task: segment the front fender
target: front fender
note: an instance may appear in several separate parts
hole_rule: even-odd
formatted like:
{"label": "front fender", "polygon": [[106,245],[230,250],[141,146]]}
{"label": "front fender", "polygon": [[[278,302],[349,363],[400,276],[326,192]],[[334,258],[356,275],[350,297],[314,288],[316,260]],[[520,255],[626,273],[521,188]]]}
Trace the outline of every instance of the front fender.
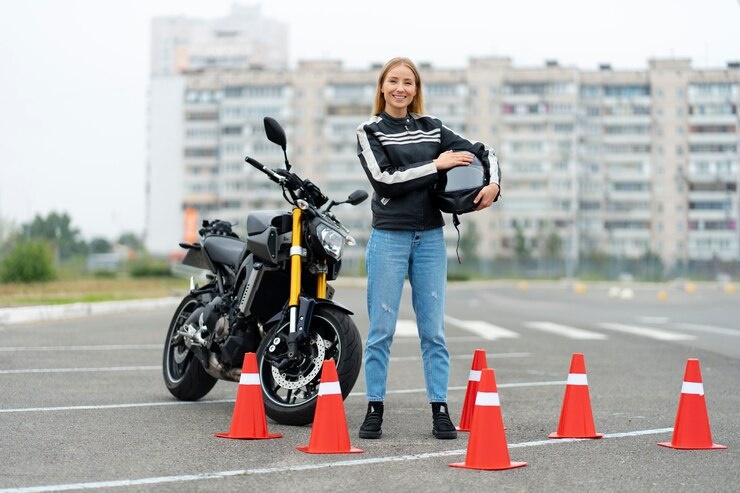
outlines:
{"label": "front fender", "polygon": [[[301,304],[308,303],[311,299],[314,303],[314,308],[319,307],[334,307],[348,315],[353,315],[354,313],[348,308],[343,305],[332,300],[311,298],[301,296],[299,299],[299,313],[306,311],[301,309]],[[283,312],[278,312],[264,324],[268,326],[280,322],[284,315]],[[305,326],[310,327],[310,318]]]}
{"label": "front fender", "polygon": [[315,299],[316,306],[332,306],[337,308],[341,311],[349,315],[355,314],[348,308],[343,305],[332,300],[322,299]]}

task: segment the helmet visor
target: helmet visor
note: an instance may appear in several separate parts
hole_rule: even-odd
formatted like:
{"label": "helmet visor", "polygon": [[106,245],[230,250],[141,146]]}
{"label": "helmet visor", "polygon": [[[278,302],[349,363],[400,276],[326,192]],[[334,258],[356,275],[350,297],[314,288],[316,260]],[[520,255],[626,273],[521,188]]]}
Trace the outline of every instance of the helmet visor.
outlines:
{"label": "helmet visor", "polygon": [[444,187],[444,192],[452,192],[472,189],[484,185],[485,175],[481,161],[475,156],[472,163],[465,166],[457,166],[446,171],[446,183]]}

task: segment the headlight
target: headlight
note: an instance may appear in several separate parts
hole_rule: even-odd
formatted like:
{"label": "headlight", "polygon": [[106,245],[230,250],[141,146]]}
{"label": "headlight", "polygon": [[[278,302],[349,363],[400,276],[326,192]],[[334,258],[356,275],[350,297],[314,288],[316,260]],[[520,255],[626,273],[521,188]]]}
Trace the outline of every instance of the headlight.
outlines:
{"label": "headlight", "polygon": [[326,253],[336,259],[341,257],[343,247],[345,243],[345,240],[342,234],[335,230],[324,225],[319,225],[317,228],[317,234]]}

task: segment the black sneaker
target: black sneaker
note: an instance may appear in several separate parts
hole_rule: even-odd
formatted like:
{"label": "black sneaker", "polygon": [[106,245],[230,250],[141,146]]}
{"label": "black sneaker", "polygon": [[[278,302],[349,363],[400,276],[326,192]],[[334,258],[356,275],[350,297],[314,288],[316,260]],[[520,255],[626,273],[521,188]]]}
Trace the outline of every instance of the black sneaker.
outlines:
{"label": "black sneaker", "polygon": [[457,438],[457,431],[450,418],[448,411],[448,407],[446,403],[433,402],[432,404],[433,420],[433,436],[439,439],[453,439]]}
{"label": "black sneaker", "polygon": [[369,402],[366,416],[363,423],[360,428],[359,433],[359,438],[376,439],[381,437],[382,433],[381,424],[382,426],[384,406],[382,402],[378,401],[376,402]]}

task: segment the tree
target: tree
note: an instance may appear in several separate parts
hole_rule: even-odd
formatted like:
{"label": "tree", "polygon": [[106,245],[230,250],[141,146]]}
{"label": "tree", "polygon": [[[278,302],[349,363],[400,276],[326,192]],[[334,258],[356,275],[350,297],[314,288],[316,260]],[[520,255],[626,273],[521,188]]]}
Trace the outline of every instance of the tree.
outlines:
{"label": "tree", "polygon": [[0,281],[5,282],[36,282],[52,280],[56,277],[54,265],[54,258],[49,244],[41,240],[26,240],[19,241],[8,255],[4,258],[0,264]]}
{"label": "tree", "polygon": [[131,232],[127,232],[122,234],[118,239],[117,243],[128,247],[137,252],[143,250],[143,244],[141,240],[138,236]]}
{"label": "tree", "polygon": [[521,226],[517,225],[515,227],[515,243],[514,248],[515,254],[518,260],[527,260],[530,256],[530,251],[527,245],[526,239],[523,232]]}
{"label": "tree", "polygon": [[0,258],[2,257],[4,252],[9,251],[12,247],[10,240],[16,234],[17,230],[13,222],[4,219],[0,216]]}
{"label": "tree", "polygon": [[60,214],[56,212],[52,212],[45,219],[37,214],[32,222],[22,226],[22,238],[29,239],[45,240],[56,248],[57,254],[60,261],[64,261],[77,254],[87,254],[87,244],[81,239],[79,230],[71,226],[71,219],[67,213]]}
{"label": "tree", "polygon": [[460,242],[460,249],[462,253],[462,258],[474,262],[477,258],[477,247],[480,241],[480,237],[477,231],[475,222],[470,221],[467,233],[461,235]]}
{"label": "tree", "polygon": [[111,243],[107,240],[101,237],[97,237],[92,239],[89,245],[89,251],[94,254],[101,253],[108,253],[112,251],[112,247]]}
{"label": "tree", "polygon": [[640,270],[641,277],[648,281],[658,281],[662,279],[664,268],[662,260],[659,254],[648,248],[642,255],[639,260],[642,268]]}
{"label": "tree", "polygon": [[560,257],[562,253],[563,242],[560,236],[554,230],[545,238],[545,253],[546,257],[551,259]]}

